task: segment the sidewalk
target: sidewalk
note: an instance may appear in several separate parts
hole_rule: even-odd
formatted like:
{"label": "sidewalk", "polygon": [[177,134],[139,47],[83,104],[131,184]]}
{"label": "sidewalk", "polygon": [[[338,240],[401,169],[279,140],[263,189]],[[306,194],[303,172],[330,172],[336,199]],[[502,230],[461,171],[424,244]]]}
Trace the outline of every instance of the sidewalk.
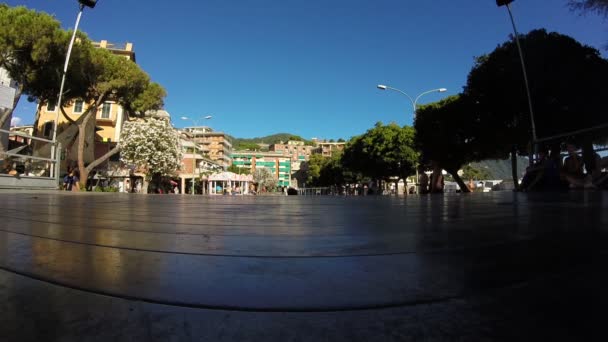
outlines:
{"label": "sidewalk", "polygon": [[608,197],[605,192],[575,192],[552,194],[497,193],[410,197],[190,196],[32,192],[0,192],[3,208],[0,223],[0,341],[55,340],[143,340],[270,341],[505,340],[602,340],[608,337],[602,325],[605,317],[608,255]]}

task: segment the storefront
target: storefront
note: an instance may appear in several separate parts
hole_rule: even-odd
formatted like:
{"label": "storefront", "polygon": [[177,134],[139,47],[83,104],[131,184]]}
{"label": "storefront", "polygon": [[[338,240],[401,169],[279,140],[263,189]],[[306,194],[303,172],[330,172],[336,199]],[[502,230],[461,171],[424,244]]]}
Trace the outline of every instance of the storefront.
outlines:
{"label": "storefront", "polygon": [[253,182],[253,176],[233,173],[225,171],[219,173],[213,174],[208,177],[208,194],[249,194],[249,187]]}

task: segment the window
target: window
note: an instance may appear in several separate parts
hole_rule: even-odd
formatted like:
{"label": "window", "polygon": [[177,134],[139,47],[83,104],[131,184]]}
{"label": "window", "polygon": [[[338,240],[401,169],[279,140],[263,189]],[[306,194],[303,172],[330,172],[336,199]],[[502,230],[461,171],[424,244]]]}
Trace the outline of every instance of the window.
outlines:
{"label": "window", "polygon": [[101,118],[104,119],[110,119],[111,105],[110,103],[104,103],[102,107]]}
{"label": "window", "polygon": [[49,121],[50,122],[46,122],[43,127],[43,133],[44,137],[49,138],[51,138],[53,127],[53,122]]}
{"label": "window", "polygon": [[49,101],[47,104],[47,111],[51,111],[51,112],[56,110],[56,103],[53,101]]}
{"label": "window", "polygon": [[83,111],[83,104],[84,104],[82,100],[76,100],[74,104],[74,113],[82,113]]}

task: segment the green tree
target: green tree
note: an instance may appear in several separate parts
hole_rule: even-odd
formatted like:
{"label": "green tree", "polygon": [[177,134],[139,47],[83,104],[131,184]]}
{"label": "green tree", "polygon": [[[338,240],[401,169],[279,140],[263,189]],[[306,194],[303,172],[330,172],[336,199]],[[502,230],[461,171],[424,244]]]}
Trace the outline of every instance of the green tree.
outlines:
{"label": "green tree", "polygon": [[250,172],[251,171],[247,168],[243,168],[236,166],[238,165],[231,164],[227,169],[227,171],[238,174],[249,174]]}
{"label": "green tree", "polygon": [[265,189],[268,191],[275,189],[278,184],[278,180],[275,174],[272,173],[269,169],[265,168],[259,168],[254,171],[253,176],[254,180],[258,185],[258,189]]}
{"label": "green tree", "polygon": [[319,186],[319,179],[321,174],[321,170],[325,163],[325,159],[322,155],[318,154],[312,154],[307,162],[305,167],[306,171],[306,184],[309,186]]}
{"label": "green tree", "polygon": [[[47,14],[28,9],[22,6],[16,7],[10,7],[4,4],[0,4],[0,66],[6,70],[11,78],[17,82],[17,88],[13,100],[13,107],[0,109],[0,127],[4,127],[5,123],[11,118],[13,110],[17,105],[22,95],[27,95],[30,100],[42,99],[44,100],[57,95],[59,82],[69,40],[69,34],[60,28],[60,23],[54,18]],[[5,151],[4,142],[0,138],[0,151]],[[75,50],[76,55],[79,50],[77,46]]]}
{"label": "green tree", "polygon": [[[605,81],[608,77],[608,61],[602,58],[597,50],[581,44],[570,37],[556,33],[548,33],[544,30],[535,30],[521,37],[522,48],[525,52],[532,96],[537,134],[539,138],[565,133],[606,123],[605,118],[597,113],[603,109],[603,96],[608,90],[608,85]],[[517,145],[522,151],[529,142],[530,118],[525,91],[521,75],[521,67],[516,45],[511,40],[496,48],[490,55],[479,58],[469,74],[464,94],[470,97],[478,120],[488,133],[498,145],[508,151],[508,145]],[[606,130],[594,132],[596,136],[607,135]]]}
{"label": "green tree", "polygon": [[[132,165],[146,172],[147,180],[151,179],[155,175],[164,176],[171,175],[180,168],[181,164],[182,156],[178,134],[168,121],[160,119],[149,118],[144,120],[130,121],[125,123],[120,142],[121,152],[121,161],[127,164]],[[147,185],[143,187],[147,190]]]}
{"label": "green tree", "polygon": [[462,178],[466,179],[479,180],[486,180],[492,178],[490,174],[486,169],[482,168],[478,168],[468,164],[463,167],[462,170],[463,171]]}
{"label": "green tree", "polygon": [[[597,127],[606,123],[605,117],[599,114],[604,106],[603,97],[608,91],[608,61],[602,58],[597,50],[581,44],[570,37],[556,33],[549,33],[544,30],[535,30],[521,37],[521,44],[526,56],[526,65],[530,82],[530,88],[534,109],[534,117],[538,138],[550,137],[592,127]],[[510,153],[515,164],[517,152],[522,153],[529,149],[531,138],[531,120],[524,86],[521,75],[521,68],[517,47],[510,39],[488,55],[478,58],[475,65],[469,74],[464,94],[472,105],[470,112],[473,116],[462,123],[475,126],[477,130],[473,140],[481,150],[484,144],[494,148],[499,159]],[[608,129],[597,129],[591,132],[580,133],[574,136],[582,145],[590,146],[592,141],[604,141],[608,134]],[[516,179],[516,164],[512,168]]]}
{"label": "green tree", "polygon": [[348,169],[343,166],[342,161],[342,152],[336,152],[330,157],[325,159],[320,171],[318,182],[320,186],[337,186],[342,185],[348,182],[353,181],[352,172]]}
{"label": "green tree", "polygon": [[415,168],[419,155],[414,146],[414,140],[415,132],[413,128],[408,126],[401,127],[394,123],[385,126],[379,121],[375,127],[369,130],[363,135],[353,138],[347,145],[343,153],[342,161],[344,166],[348,169],[356,173],[360,173],[362,177],[369,177],[376,180],[387,180],[392,177],[404,179],[415,172]]}
{"label": "green tree", "polygon": [[258,144],[257,143],[249,142],[238,142],[236,146],[235,144],[235,150],[248,150],[253,151],[260,150],[260,148]]}
{"label": "green tree", "polygon": [[[113,155],[119,152],[122,145],[118,144],[106,154],[85,166],[85,147],[87,142],[94,141],[96,114],[103,103],[110,100],[114,101],[124,108],[127,117],[132,116],[144,117],[147,111],[162,108],[165,91],[161,86],[152,82],[147,74],[141,70],[137,64],[120,56],[115,55],[104,49],[95,48],[90,45],[88,50],[80,56],[79,64],[80,68],[74,67],[74,69],[79,70],[84,81],[80,91],[66,93],[65,103],[60,107],[62,115],[73,125],[78,128],[78,134],[77,141],[78,145],[77,160],[83,181],[87,179],[89,172]],[[79,98],[86,98],[92,100],[84,112],[76,121],[69,118],[64,109],[65,104]]]}
{"label": "green tree", "polygon": [[463,192],[468,192],[468,188],[457,172],[464,164],[476,160],[489,158],[496,153],[494,145],[477,143],[475,135],[479,133],[479,127],[469,102],[464,96],[452,96],[438,102],[419,107],[415,121],[416,135],[416,145],[422,153],[421,158],[422,164],[428,165],[432,162],[436,163],[450,174],[457,183]]}

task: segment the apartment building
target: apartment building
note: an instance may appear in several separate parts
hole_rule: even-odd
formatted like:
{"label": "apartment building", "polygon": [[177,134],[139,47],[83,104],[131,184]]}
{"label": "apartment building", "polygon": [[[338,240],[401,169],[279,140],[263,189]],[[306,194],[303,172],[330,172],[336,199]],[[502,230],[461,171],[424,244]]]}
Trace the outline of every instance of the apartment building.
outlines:
{"label": "apartment building", "polygon": [[223,167],[214,161],[208,158],[210,148],[206,145],[197,143],[194,139],[192,132],[180,130],[180,144],[182,152],[182,157],[181,168],[178,175],[181,182],[180,190],[184,193],[192,193],[192,181],[199,185],[195,187],[195,193],[204,193],[208,187],[207,178],[209,174],[221,171]]}
{"label": "apartment building", "polygon": [[317,141],[316,143],[317,145],[317,149],[316,147],[315,153],[321,154],[324,157],[332,157],[335,153],[343,151],[345,147],[346,143],[347,142],[333,142],[321,141]]}
{"label": "apartment building", "polygon": [[183,130],[191,134],[195,142],[202,145],[204,150],[207,151],[208,158],[220,165],[225,169],[232,164],[231,154],[232,156],[232,144],[227,134],[223,132],[215,131],[207,126],[197,126],[195,127],[185,127]]}
{"label": "apartment building", "polygon": [[265,168],[270,170],[278,178],[278,186],[291,186],[291,164],[291,157],[285,155],[281,152],[263,152],[241,151],[235,151],[232,155],[232,164],[240,168],[247,169],[252,175],[256,169]]}
{"label": "apartment building", "polygon": [[293,162],[308,160],[316,147],[312,146],[305,145],[304,141],[297,141],[291,140],[286,143],[282,142],[277,143],[269,146],[269,151],[282,153],[285,156],[289,156]]}

